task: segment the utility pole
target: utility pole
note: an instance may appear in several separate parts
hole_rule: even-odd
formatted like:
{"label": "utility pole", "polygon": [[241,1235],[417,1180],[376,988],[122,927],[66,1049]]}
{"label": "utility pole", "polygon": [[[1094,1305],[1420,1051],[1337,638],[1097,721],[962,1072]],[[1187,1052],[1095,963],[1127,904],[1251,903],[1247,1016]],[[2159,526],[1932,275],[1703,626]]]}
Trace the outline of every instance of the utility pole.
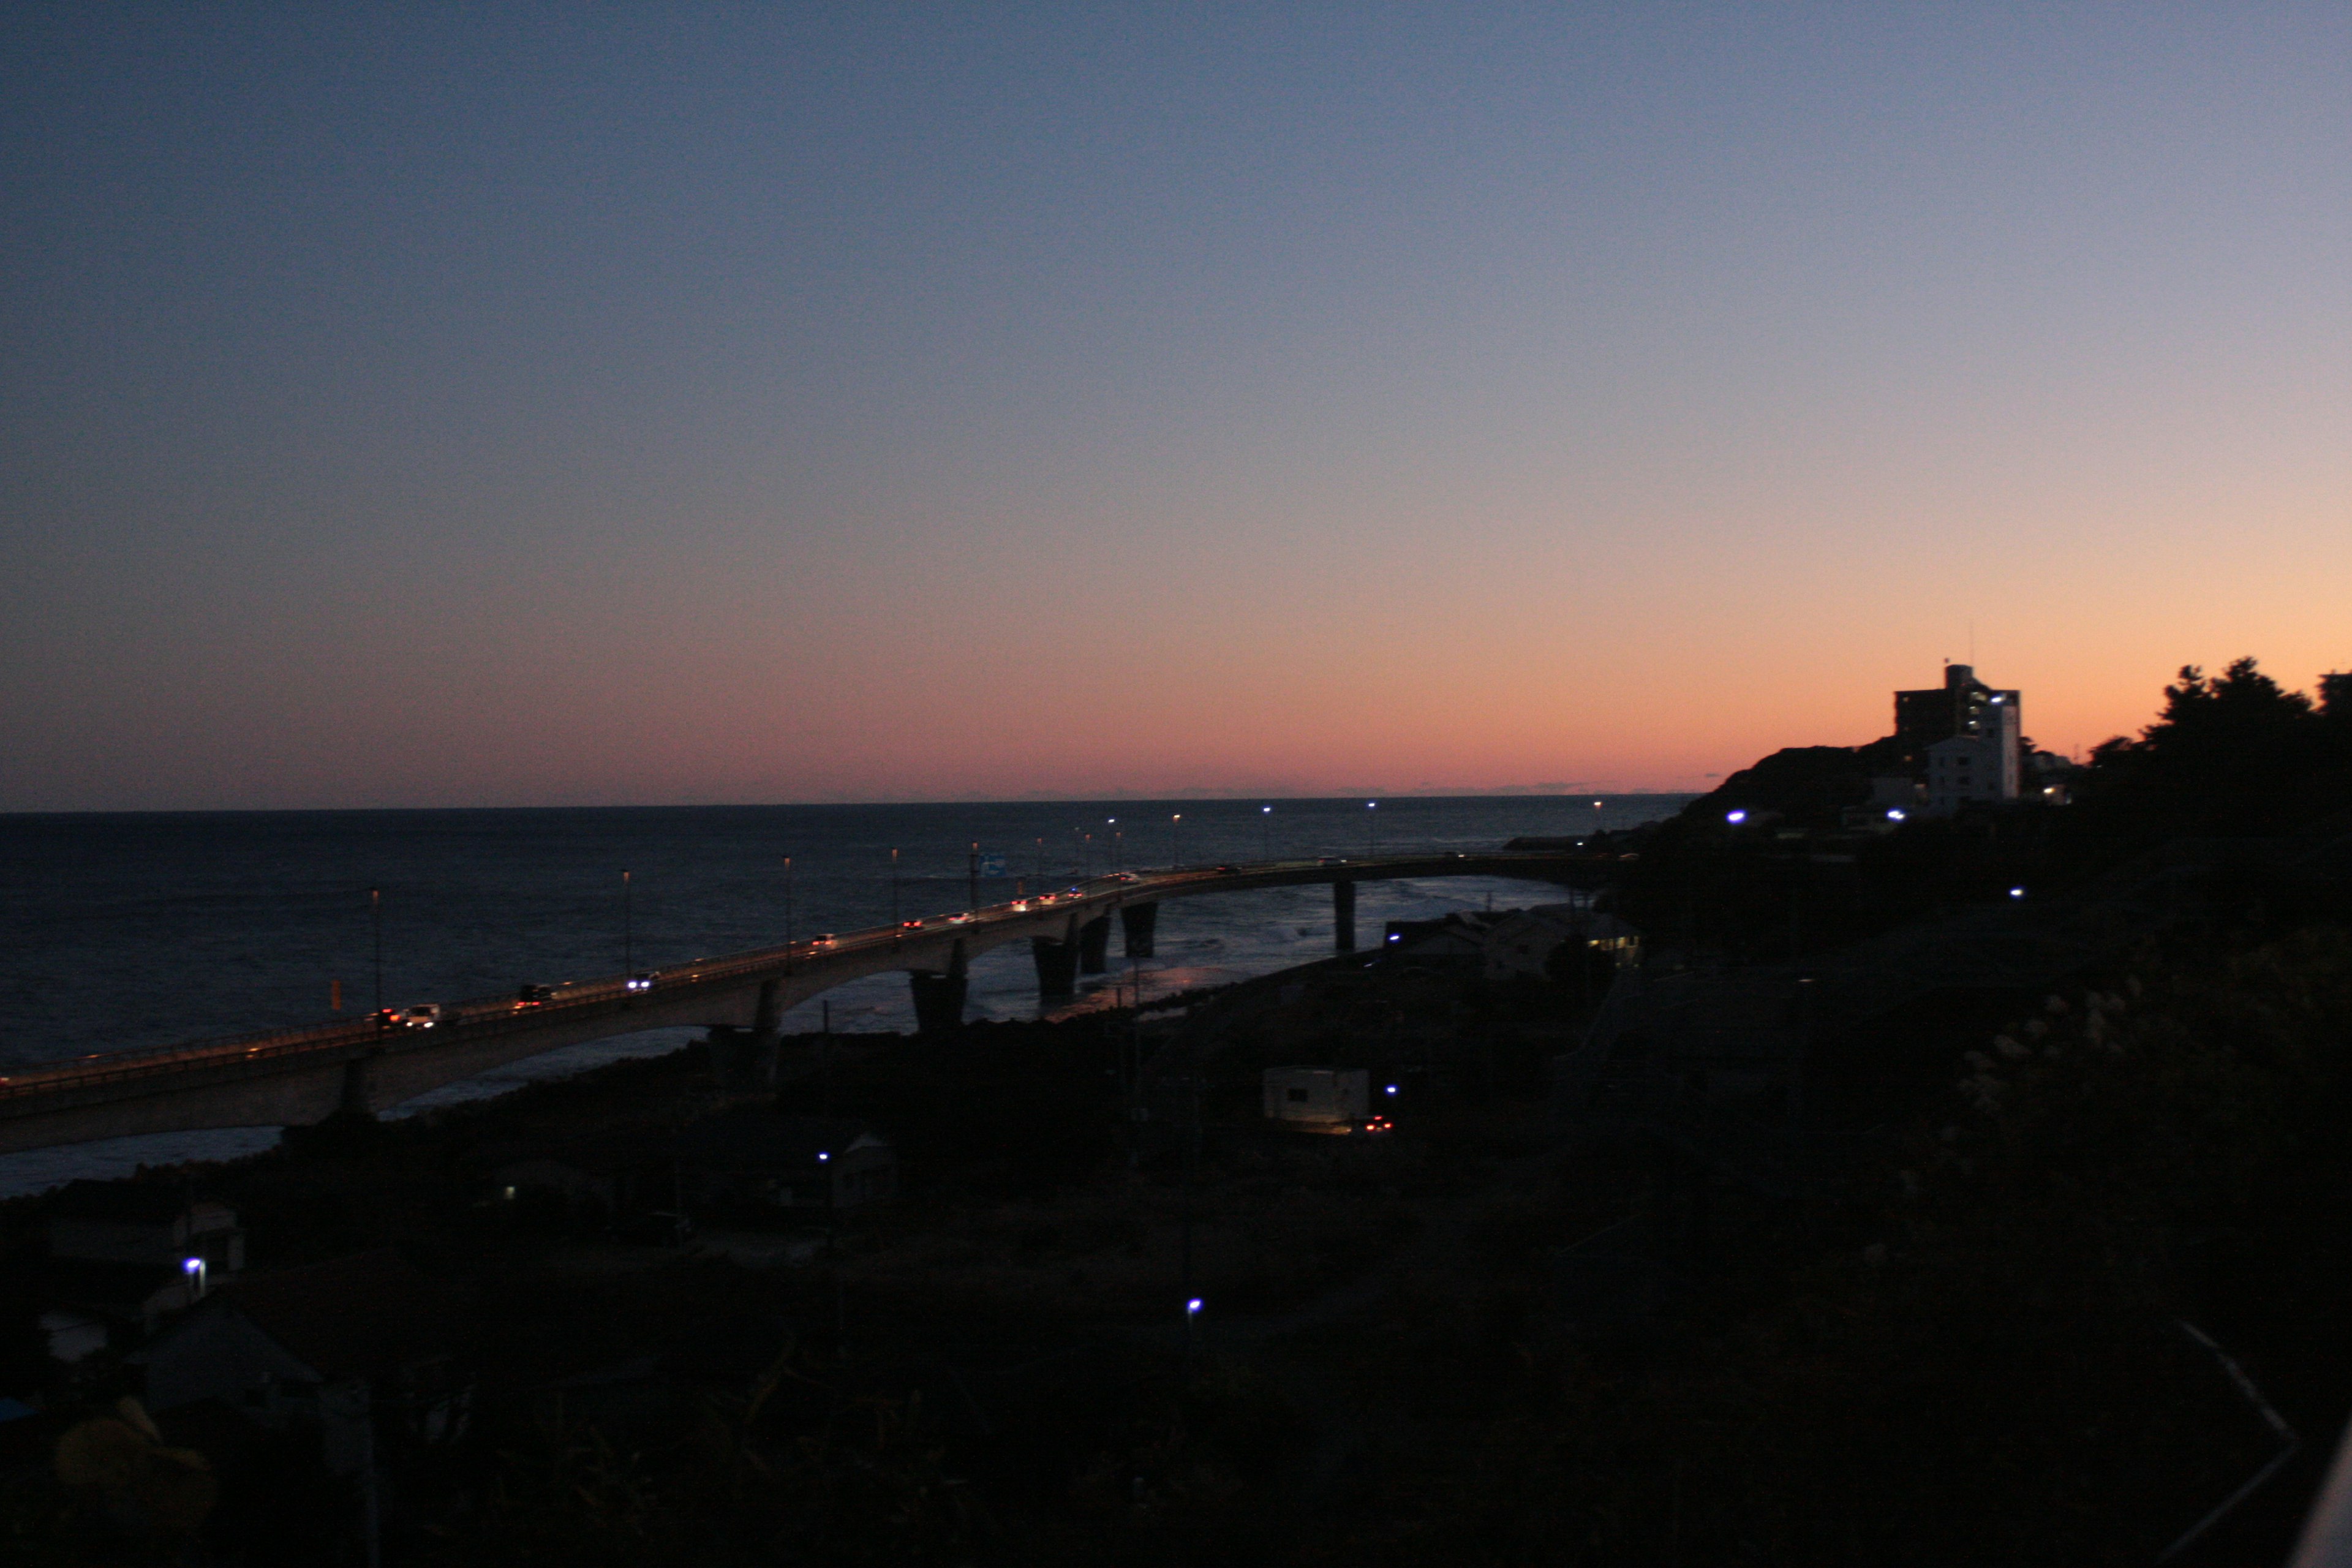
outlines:
{"label": "utility pole", "polygon": [[1199,1066],[1197,1059],[1188,1059],[1189,1123],[1185,1153],[1182,1203],[1180,1297],[1185,1307],[1184,1386],[1190,1390],[1195,1354],[1200,1301],[1193,1294],[1193,1228],[1202,1136]]}
{"label": "utility pole", "polygon": [[971,844],[968,858],[968,909],[975,911],[981,907],[978,890],[979,868],[979,843],[975,841]]}
{"label": "utility pole", "polygon": [[624,961],[623,971],[625,978],[633,971],[633,933],[631,889],[632,886],[632,873],[625,868],[622,873],[624,913]]}
{"label": "utility pole", "polygon": [[381,1016],[384,1005],[383,987],[383,937],[382,930],[380,889],[370,889],[373,937],[374,994],[374,1009],[381,1026]]}
{"label": "utility pole", "polygon": [[786,952],[785,967],[787,974],[793,971],[792,951],[794,938],[793,858],[788,856],[783,858],[784,882],[784,903],[786,928]]}
{"label": "utility pole", "polygon": [[901,922],[899,879],[899,850],[894,847],[890,851],[890,868],[892,921],[894,932],[894,945],[901,940],[899,930]]}

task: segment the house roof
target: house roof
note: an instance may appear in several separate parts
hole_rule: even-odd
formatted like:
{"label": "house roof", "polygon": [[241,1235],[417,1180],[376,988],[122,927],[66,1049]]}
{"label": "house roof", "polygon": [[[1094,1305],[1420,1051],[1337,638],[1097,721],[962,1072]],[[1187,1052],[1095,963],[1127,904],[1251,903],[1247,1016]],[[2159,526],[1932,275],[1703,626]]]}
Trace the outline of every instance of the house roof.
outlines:
{"label": "house roof", "polygon": [[329,1382],[450,1347],[469,1301],[466,1291],[417,1271],[389,1247],[311,1265],[247,1277],[215,1290],[209,1300],[233,1309]]}
{"label": "house roof", "polygon": [[783,1115],[754,1107],[724,1112],[690,1125],[677,1135],[673,1145],[680,1160],[741,1170],[803,1168],[819,1164],[819,1154],[838,1154],[863,1144],[888,1147],[864,1121],[853,1119]]}
{"label": "house roof", "polygon": [[180,1287],[184,1276],[177,1264],[131,1263],[76,1258],[57,1258],[48,1263],[46,1277],[48,1293],[60,1301],[112,1315],[141,1315],[157,1294]]}
{"label": "house roof", "polygon": [[58,1217],[117,1222],[170,1223],[189,1211],[194,1202],[184,1188],[150,1182],[78,1180],[68,1184],[53,1199],[52,1215]]}
{"label": "house roof", "polygon": [[1587,910],[1578,906],[1563,904],[1540,906],[1514,913],[1495,927],[1492,934],[1496,940],[1517,935],[1528,924],[1533,924],[1568,938],[1580,936],[1592,941],[1611,940],[1639,935],[1638,930],[1610,912]]}

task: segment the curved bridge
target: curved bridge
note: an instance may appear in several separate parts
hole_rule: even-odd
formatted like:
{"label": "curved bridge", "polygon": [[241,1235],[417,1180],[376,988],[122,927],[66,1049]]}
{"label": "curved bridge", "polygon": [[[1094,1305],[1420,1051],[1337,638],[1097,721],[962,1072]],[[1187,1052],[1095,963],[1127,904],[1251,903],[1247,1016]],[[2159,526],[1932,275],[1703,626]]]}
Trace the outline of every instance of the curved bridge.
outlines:
{"label": "curved bridge", "polygon": [[1587,886],[1605,875],[1613,857],[1560,852],[1496,852],[1273,862],[1100,876],[1061,891],[887,927],[668,966],[640,978],[620,975],[562,986],[543,1003],[521,1004],[509,994],[443,1005],[440,1024],[428,1029],[393,1029],[374,1018],[268,1032],[16,1070],[0,1080],[0,1154],[139,1133],[316,1122],[340,1110],[380,1111],[448,1083],[562,1047],[660,1027],[705,1026],[739,1073],[772,1072],[781,1018],[789,1008],[845,983],[878,973],[908,971],[923,1027],[951,1026],[961,1015],[968,963],[982,952],[1024,938],[1031,942],[1044,996],[1069,995],[1079,973],[1104,971],[1111,916],[1122,917],[1129,952],[1149,956],[1157,906],[1170,900],[1310,883],[1333,886],[1338,947],[1352,950],[1355,883],[1367,880],[1491,875]]}

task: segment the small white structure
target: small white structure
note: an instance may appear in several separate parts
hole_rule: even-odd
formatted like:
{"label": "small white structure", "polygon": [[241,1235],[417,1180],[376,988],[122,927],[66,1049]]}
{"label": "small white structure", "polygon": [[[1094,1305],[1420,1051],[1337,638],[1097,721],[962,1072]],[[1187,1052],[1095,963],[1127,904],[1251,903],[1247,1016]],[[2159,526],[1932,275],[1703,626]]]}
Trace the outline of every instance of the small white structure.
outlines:
{"label": "small white structure", "polygon": [[1937,742],[1928,748],[1927,805],[1930,815],[1948,816],[1971,802],[2011,802],[2020,797],[2017,750],[2011,742],[1999,736],[1956,736]]}
{"label": "small white structure", "polygon": [[1547,978],[1552,957],[1564,943],[1580,942],[1596,951],[1607,952],[1619,963],[1631,962],[1638,953],[1640,932],[1610,914],[1564,903],[1513,912],[1495,925],[1486,937],[1484,974],[1490,981]]}
{"label": "small white structure", "polygon": [[178,1268],[193,1258],[215,1280],[243,1270],[245,1237],[234,1211],[223,1205],[174,1193],[152,1184],[79,1181],[69,1184],[58,1197],[48,1225],[51,1257],[91,1262]]}
{"label": "small white structure", "polygon": [[1345,1070],[1287,1068],[1265,1069],[1264,1078],[1265,1114],[1268,1120],[1321,1125],[1362,1120],[1370,1113],[1370,1075],[1366,1069]]}

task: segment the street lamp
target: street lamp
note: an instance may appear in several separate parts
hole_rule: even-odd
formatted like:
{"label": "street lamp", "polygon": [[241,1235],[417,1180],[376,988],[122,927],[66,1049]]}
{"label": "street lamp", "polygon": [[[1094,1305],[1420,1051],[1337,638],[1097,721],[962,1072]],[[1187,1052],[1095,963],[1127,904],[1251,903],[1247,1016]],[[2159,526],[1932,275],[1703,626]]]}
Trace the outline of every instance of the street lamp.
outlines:
{"label": "street lamp", "polygon": [[1262,858],[1268,862],[1272,860],[1270,834],[1271,828],[1270,821],[1272,807],[1269,804],[1261,806],[1262,817]]}
{"label": "street lamp", "polygon": [[1118,818],[1107,818],[1107,825],[1111,830],[1109,868],[1115,872],[1121,868],[1120,861],[1121,836],[1117,826]]}
{"label": "street lamp", "polygon": [[1171,814],[1171,870],[1181,867],[1181,813]]}
{"label": "street lamp", "polygon": [[1367,801],[1369,857],[1377,858],[1377,801]]}
{"label": "street lamp", "polygon": [[374,994],[374,1009],[380,1025],[383,1005],[383,976],[380,889],[371,889]]}
{"label": "street lamp", "polygon": [[[890,851],[890,868],[892,921],[895,932],[899,927],[901,922],[899,875],[899,850],[894,847]],[[894,934],[894,942],[898,939]]]}
{"label": "street lamp", "polygon": [[793,858],[788,856],[783,858],[784,884],[784,908],[786,922],[786,965],[788,973],[791,966],[790,951],[794,939]]}
{"label": "street lamp", "polygon": [[632,886],[632,873],[625,868],[622,874],[624,900],[624,959],[623,973],[625,980],[633,970],[633,931],[631,889]]}

